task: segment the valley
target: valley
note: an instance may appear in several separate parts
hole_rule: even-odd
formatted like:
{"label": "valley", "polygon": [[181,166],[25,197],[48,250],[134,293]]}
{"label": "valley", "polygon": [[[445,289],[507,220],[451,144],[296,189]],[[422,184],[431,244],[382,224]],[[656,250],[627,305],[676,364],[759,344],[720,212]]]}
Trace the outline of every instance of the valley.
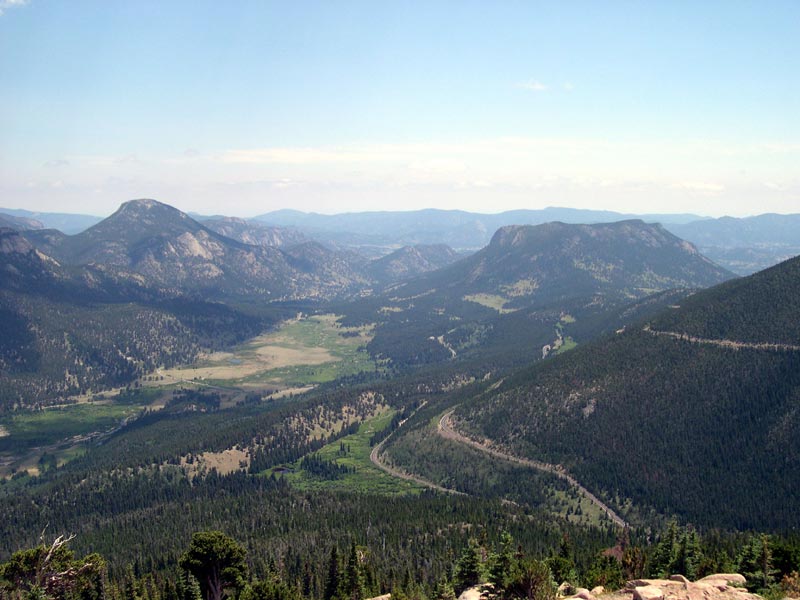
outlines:
{"label": "valley", "polygon": [[266,390],[265,385],[273,386],[276,394],[291,388],[300,388],[378,369],[364,348],[373,338],[372,326],[350,328],[338,326],[338,316],[330,314],[322,315],[299,316],[294,320],[281,323],[275,330],[258,336],[228,350],[200,354],[193,365],[155,371],[153,379],[144,383],[147,388],[182,384],[217,387],[222,390],[238,389],[243,391]]}
{"label": "valley", "polygon": [[[0,340],[0,457],[0,560],[21,544],[33,545],[47,520],[76,532],[75,548],[113,555],[108,571],[117,582],[132,567],[172,582],[182,541],[199,527],[229,530],[260,554],[280,563],[286,581],[306,581],[308,596],[324,600],[319,575],[329,550],[357,540],[370,561],[376,590],[412,590],[408,574],[398,583],[395,566],[417,573],[428,590],[452,576],[452,553],[477,541],[490,549],[509,531],[534,556],[546,557],[551,573],[560,573],[554,550],[565,536],[580,541],[580,549],[565,551],[577,581],[599,582],[624,564],[608,558],[620,544],[633,543],[654,562],[668,523],[734,537],[747,528],[783,537],[796,526],[793,496],[797,459],[797,310],[798,258],[740,279],[659,225],[634,220],[589,225],[557,223],[503,226],[484,248],[466,256],[436,244],[405,247],[371,258],[324,246],[308,234],[221,218],[201,222],[156,201],[133,201],[83,233],[66,236],[40,230],[2,231],[0,299],[5,337]],[[703,569],[722,568],[737,557],[727,549]],[[425,548],[431,558],[422,566],[411,544]],[[643,562],[628,574],[642,576],[649,567]],[[137,523],[148,514],[148,536]],[[708,496],[733,499],[722,507]]]}
{"label": "valley", "polygon": [[0,417],[3,434],[0,449],[0,477],[10,477],[21,470],[38,476],[43,456],[51,464],[60,465],[79,454],[83,444],[100,440],[143,411],[161,410],[174,391],[185,387],[217,392],[222,407],[230,407],[249,398],[273,400],[305,394],[321,383],[378,369],[363,347],[371,340],[371,327],[343,328],[338,325],[336,314],[299,316],[294,319],[280,323],[274,331],[263,334],[225,351],[199,355],[195,363],[156,371],[144,375],[131,386],[66,398],[63,404],[36,411],[19,411]]}
{"label": "valley", "polygon": [[0,600],[800,600],[800,77],[800,1],[734,2],[423,2],[0,1]]}

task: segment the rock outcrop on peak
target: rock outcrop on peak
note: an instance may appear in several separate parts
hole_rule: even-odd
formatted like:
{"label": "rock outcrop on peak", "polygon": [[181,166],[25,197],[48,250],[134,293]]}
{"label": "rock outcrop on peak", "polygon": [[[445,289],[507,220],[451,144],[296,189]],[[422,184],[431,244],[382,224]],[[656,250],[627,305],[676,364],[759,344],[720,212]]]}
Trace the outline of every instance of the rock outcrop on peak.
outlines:
{"label": "rock outcrop on peak", "polygon": [[[265,242],[278,240],[269,229],[258,230],[235,220],[216,222],[216,227],[244,241],[228,237],[173,207],[155,200],[141,199],[126,202],[112,215],[86,230],[73,236],[59,235],[48,230],[32,232],[25,236],[33,245],[62,263],[74,267],[92,266],[122,280],[141,280],[150,287],[170,290],[175,294],[187,294],[215,300],[243,299],[258,302],[304,298],[328,298],[352,294],[366,283],[344,258],[321,246],[315,248],[315,260],[299,264],[296,256],[308,242],[285,249]],[[295,236],[300,243],[304,238]]]}

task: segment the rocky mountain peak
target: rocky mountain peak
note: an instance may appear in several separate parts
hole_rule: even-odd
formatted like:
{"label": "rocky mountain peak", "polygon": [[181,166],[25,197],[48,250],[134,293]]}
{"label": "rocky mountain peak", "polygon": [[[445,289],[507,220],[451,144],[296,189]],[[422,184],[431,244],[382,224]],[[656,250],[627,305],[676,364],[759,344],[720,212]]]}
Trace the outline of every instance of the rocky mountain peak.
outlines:
{"label": "rocky mountain peak", "polygon": [[139,220],[148,224],[155,224],[159,219],[168,218],[186,220],[191,220],[189,216],[177,209],[168,205],[152,199],[137,199],[129,201],[123,203],[120,207],[109,219],[120,218],[122,217]]}

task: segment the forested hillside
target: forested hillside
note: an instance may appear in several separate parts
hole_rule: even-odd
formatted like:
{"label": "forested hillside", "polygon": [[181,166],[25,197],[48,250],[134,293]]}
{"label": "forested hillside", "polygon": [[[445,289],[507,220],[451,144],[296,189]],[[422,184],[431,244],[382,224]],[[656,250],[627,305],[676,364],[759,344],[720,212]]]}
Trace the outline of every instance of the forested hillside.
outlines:
{"label": "forested hillside", "polygon": [[69,396],[126,384],[160,367],[191,362],[201,349],[221,348],[256,334],[289,313],[278,308],[248,314],[224,305],[170,294],[124,278],[120,280],[94,268],[68,269],[36,249],[13,230],[0,230],[0,316],[0,412],[16,407],[63,403]]}
{"label": "forested hillside", "polygon": [[675,288],[688,289],[711,286],[734,276],[699,254],[694,247],[660,228],[637,220],[601,225],[569,225],[557,222],[538,226],[515,226],[498,229],[489,246],[446,267],[391,286],[383,292],[338,308],[349,324],[378,323],[376,334],[368,348],[375,358],[389,358],[400,369],[464,359],[494,361],[505,349],[507,359],[533,362],[545,353],[589,339],[599,330],[606,330],[611,321],[618,323],[623,307],[649,296]]}
{"label": "forested hillside", "polygon": [[800,259],[794,259],[761,273],[694,294],[680,307],[668,308],[645,325],[627,329],[512,377],[492,394],[468,404],[459,411],[462,427],[495,441],[523,455],[563,464],[586,484],[619,503],[626,498],[709,527],[789,529],[799,526],[795,491],[800,485],[800,422],[797,404],[800,392],[800,348],[794,316],[797,312]]}

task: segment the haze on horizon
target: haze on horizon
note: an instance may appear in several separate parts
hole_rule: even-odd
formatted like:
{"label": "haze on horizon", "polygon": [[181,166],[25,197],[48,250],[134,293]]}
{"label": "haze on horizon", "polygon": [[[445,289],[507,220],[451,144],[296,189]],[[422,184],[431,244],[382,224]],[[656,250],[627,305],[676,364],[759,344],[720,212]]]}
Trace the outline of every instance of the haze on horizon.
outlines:
{"label": "haze on horizon", "polygon": [[0,206],[33,210],[108,215],[127,199],[152,197],[187,211],[248,217],[283,208],[325,213],[436,208],[491,213],[514,209],[564,206],[634,213],[691,213],[710,216],[800,212],[800,78],[800,4],[788,0],[759,3],[546,3],[411,2],[407,3],[151,2],[49,2],[45,0],[0,0]]}

